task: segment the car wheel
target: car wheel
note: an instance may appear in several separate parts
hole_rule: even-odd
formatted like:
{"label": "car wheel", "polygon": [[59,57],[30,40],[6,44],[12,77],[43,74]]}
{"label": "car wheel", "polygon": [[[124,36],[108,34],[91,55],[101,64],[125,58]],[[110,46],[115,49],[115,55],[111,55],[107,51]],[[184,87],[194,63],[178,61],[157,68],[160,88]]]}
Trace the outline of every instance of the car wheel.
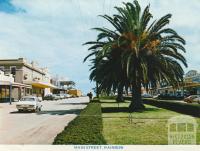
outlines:
{"label": "car wheel", "polygon": [[23,111],[19,109],[18,112],[22,112]]}

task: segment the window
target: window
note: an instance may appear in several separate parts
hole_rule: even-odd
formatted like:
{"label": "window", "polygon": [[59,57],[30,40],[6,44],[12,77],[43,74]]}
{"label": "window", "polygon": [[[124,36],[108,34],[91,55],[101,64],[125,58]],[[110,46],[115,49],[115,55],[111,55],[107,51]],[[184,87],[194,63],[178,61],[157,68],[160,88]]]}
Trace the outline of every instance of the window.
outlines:
{"label": "window", "polygon": [[4,66],[0,66],[0,71],[3,71],[4,73],[4,68],[5,70]]}
{"label": "window", "polygon": [[16,75],[16,66],[11,66],[10,69],[12,75]]}

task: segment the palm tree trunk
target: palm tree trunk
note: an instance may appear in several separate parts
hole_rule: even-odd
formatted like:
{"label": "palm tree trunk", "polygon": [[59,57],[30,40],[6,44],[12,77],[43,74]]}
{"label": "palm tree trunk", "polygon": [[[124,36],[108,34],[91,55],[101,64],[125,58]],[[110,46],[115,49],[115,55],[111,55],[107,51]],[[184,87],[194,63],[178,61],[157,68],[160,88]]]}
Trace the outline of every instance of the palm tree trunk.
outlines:
{"label": "palm tree trunk", "polygon": [[96,97],[99,98],[99,89],[97,81],[96,84]]}
{"label": "palm tree trunk", "polygon": [[123,93],[123,88],[124,88],[123,84],[120,83],[117,90],[118,90],[118,94],[116,100],[118,102],[124,102]]}
{"label": "palm tree trunk", "polygon": [[141,95],[141,84],[140,79],[137,78],[132,84],[132,98],[131,103],[129,107],[129,111],[131,112],[136,111],[140,111],[145,109],[145,105],[144,107]]}

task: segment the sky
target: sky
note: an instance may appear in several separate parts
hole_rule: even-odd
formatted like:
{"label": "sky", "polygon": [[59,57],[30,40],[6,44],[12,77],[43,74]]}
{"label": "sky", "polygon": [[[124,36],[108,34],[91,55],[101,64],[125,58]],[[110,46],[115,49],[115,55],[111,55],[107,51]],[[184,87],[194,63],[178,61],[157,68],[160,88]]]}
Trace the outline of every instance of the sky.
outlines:
{"label": "sky", "polygon": [[[34,60],[38,62],[41,67],[48,67],[50,74],[54,76],[58,75],[63,79],[76,81],[76,87],[86,93],[94,87],[94,83],[90,82],[89,77],[89,62],[83,63],[83,58],[88,55],[87,46],[81,45],[84,43],[91,40],[95,40],[97,33],[90,28],[96,27],[109,26],[102,18],[98,17],[98,15],[106,14],[110,15],[116,12],[115,11],[114,6],[122,6],[122,0],[0,0],[0,59],[15,58],[23,57],[30,61]],[[200,5],[200,0],[138,0],[143,9],[146,5],[150,4],[151,8],[150,9],[154,17],[153,19],[157,19],[168,13],[172,13],[172,18],[169,26],[173,28],[185,39],[187,43],[185,47],[187,52],[185,55],[188,63],[188,68],[184,70],[187,71],[193,69],[200,71],[200,19],[199,15]],[[123,2],[127,2],[129,0],[123,0]]]}

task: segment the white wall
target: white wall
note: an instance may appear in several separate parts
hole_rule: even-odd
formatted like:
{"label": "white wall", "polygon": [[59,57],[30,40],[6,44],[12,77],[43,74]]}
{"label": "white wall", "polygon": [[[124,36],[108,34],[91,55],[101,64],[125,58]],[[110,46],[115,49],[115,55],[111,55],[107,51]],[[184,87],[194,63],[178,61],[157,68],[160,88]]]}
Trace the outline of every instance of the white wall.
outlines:
{"label": "white wall", "polygon": [[13,82],[14,82],[14,79],[12,75],[11,74],[9,75],[4,75],[4,72],[0,71],[0,81]]}

